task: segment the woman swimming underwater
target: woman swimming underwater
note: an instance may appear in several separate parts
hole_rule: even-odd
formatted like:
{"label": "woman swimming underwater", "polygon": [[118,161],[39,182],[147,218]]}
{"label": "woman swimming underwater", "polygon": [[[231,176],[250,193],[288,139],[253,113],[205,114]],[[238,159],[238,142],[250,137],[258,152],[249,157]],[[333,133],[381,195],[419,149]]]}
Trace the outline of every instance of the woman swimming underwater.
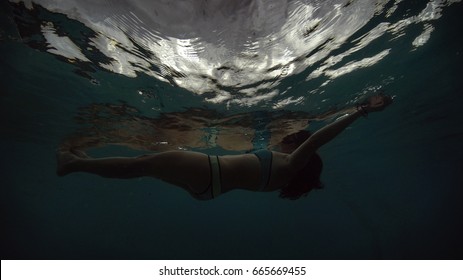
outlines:
{"label": "woman swimming underwater", "polygon": [[213,156],[198,152],[186,151],[170,151],[134,157],[91,158],[81,151],[69,149],[60,149],[57,153],[57,175],[62,176],[75,172],[84,172],[96,174],[104,177],[125,179],[146,176],[150,176],[181,187],[189,192],[195,198],[201,200],[208,200],[234,189],[244,189],[254,191],[268,192],[280,190],[280,197],[284,198],[295,199],[307,194],[310,190],[321,187],[320,176],[322,169],[322,162],[316,151],[337,136],[347,127],[360,117],[373,112],[381,111],[392,103],[392,97],[381,94],[371,97],[361,105],[345,110],[346,115],[334,122],[320,129],[312,135],[305,130],[288,136],[283,140],[281,151],[259,150],[253,153],[237,155]]}

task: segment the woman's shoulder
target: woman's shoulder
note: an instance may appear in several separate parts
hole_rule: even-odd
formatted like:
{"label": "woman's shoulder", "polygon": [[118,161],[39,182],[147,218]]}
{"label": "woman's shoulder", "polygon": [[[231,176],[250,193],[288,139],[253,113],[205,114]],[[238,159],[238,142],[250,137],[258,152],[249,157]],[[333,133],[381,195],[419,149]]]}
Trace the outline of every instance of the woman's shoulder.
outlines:
{"label": "woman's shoulder", "polygon": [[287,160],[289,158],[289,154],[287,153],[280,152],[276,151],[271,151],[273,158],[281,159],[283,160]]}

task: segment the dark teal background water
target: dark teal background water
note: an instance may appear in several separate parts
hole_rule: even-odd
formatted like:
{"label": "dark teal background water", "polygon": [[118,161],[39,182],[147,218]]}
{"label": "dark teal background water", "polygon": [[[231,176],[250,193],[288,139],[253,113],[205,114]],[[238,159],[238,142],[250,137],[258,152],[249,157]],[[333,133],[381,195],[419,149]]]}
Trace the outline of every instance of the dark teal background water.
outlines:
{"label": "dark teal background water", "polygon": [[[435,29],[428,43],[412,52],[399,41],[388,57],[375,66],[357,71],[335,81],[326,88],[328,92],[352,93],[370,83],[375,84],[384,77],[392,76],[396,79],[385,87],[386,92],[396,96],[394,104],[384,112],[359,121],[320,151],[325,164],[322,179],[326,186],[324,190],[312,192],[307,198],[294,201],[279,200],[276,193],[267,194],[239,191],[228,193],[212,201],[196,201],[182,190],[152,179],[110,180],[87,174],[74,174],[61,178],[55,175],[55,150],[62,138],[79,128],[73,119],[78,108],[92,103],[126,101],[144,111],[144,106],[135,93],[137,89],[149,86],[156,89],[163,98],[166,110],[178,111],[193,104],[207,106],[201,99],[179,89],[144,76],[134,79],[101,71],[92,74],[101,84],[95,85],[73,72],[76,66],[57,59],[51,54],[33,49],[15,39],[15,30],[7,9],[1,11],[0,72],[0,100],[1,210],[2,220],[1,259],[442,259],[463,258],[463,229],[463,120],[461,107],[463,103],[463,29],[461,23],[462,3],[451,6],[434,25]],[[121,148],[111,147],[101,152],[108,154],[138,154]],[[302,75],[287,78],[286,83],[298,83]],[[299,94],[311,90],[298,87]]]}

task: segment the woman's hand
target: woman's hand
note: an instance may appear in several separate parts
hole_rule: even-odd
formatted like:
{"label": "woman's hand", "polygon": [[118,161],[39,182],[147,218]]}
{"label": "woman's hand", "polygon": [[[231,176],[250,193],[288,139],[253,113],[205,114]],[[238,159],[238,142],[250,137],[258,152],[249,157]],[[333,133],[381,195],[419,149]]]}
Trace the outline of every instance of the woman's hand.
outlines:
{"label": "woman's hand", "polygon": [[366,102],[362,104],[362,108],[368,112],[374,112],[381,111],[385,108],[392,103],[392,97],[381,93],[377,95],[369,97]]}

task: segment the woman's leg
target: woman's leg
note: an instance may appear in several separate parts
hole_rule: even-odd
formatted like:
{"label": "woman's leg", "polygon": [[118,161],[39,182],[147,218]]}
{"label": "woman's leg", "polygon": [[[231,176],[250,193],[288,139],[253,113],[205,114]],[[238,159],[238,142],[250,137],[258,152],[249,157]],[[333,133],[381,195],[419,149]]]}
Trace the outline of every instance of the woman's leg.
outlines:
{"label": "woman's leg", "polygon": [[60,177],[74,172],[85,172],[95,174],[103,177],[112,178],[128,179],[148,175],[143,172],[146,168],[144,165],[145,161],[139,160],[143,157],[115,157],[96,159],[78,156],[75,152],[65,151],[67,152],[62,152],[57,156],[58,160],[58,166],[57,173]]}
{"label": "woman's leg", "polygon": [[87,156],[83,153],[76,151],[58,151],[57,156],[58,165],[57,173],[60,177],[75,172],[83,172],[95,174],[104,177],[126,179],[147,176],[154,177],[179,186],[195,191],[200,191],[206,188],[210,181],[210,169],[207,155],[201,153],[177,151],[166,152],[135,157],[114,157],[94,159]]}

